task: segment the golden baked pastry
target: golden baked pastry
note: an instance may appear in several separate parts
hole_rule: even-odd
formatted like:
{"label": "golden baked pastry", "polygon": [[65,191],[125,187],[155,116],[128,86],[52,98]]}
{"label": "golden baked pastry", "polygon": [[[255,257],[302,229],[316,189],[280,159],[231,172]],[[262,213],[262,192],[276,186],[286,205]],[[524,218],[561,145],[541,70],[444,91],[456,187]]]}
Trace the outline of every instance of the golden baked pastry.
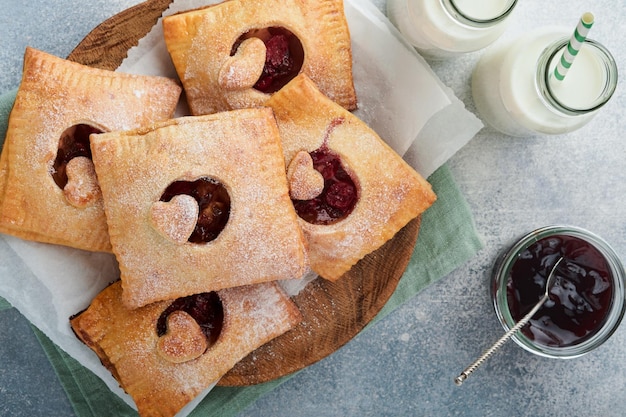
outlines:
{"label": "golden baked pastry", "polygon": [[[281,136],[291,196],[307,241],[311,269],[328,280],[336,280],[367,254],[380,247],[411,220],[432,205],[436,198],[429,183],[416,172],[372,130],[358,118],[323,95],[305,74],[301,74],[272,96],[266,104],[274,110]],[[323,177],[324,185],[320,192],[319,176]]]}
{"label": "golden baked pastry", "polygon": [[349,110],[356,109],[356,97],[352,76],[352,59],[350,35],[343,8],[343,0],[266,0],[262,3],[243,0],[230,0],[219,4],[170,16],[163,18],[163,26],[166,45],[183,85],[191,112],[196,116],[225,110],[258,106],[300,72],[307,74],[327,96]]}
{"label": "golden baked pastry", "polygon": [[280,279],[298,278],[306,272],[307,262],[304,241],[288,191],[278,129],[270,108],[236,110],[203,116],[190,116],[167,121],[148,129],[126,132],[114,132],[98,135],[92,139],[93,158],[102,191],[112,247],[120,266],[124,301],[128,307],[138,307],[152,302],[230,287]]}
{"label": "golden baked pastry", "polygon": [[123,388],[133,399],[141,416],[173,416],[191,400],[215,382],[250,352],[297,325],[301,318],[297,308],[274,282],[222,290],[218,292],[204,293],[175,300],[158,302],[138,309],[128,309],[121,300],[122,289],[119,281],[101,291],[86,310],[71,318],[71,325],[77,337],[93,350]]}
{"label": "golden baked pastry", "polygon": [[135,128],[168,118],[173,115],[182,89],[172,80],[161,77],[132,75],[92,68],[68,61],[28,47],[25,52],[23,77],[8,123],[8,129],[0,160],[0,232],[10,234],[25,239],[65,245],[92,251],[111,251],[99,187],[90,157],[89,134],[105,131]]}

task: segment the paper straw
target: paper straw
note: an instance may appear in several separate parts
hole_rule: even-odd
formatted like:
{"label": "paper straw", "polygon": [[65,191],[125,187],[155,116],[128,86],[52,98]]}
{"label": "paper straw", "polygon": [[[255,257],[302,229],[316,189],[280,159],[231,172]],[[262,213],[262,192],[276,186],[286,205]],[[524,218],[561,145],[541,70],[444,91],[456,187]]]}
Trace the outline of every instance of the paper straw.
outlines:
{"label": "paper straw", "polygon": [[588,33],[594,22],[594,15],[589,12],[585,12],[582,16],[578,23],[576,28],[567,45],[567,47],[564,51],[561,58],[554,71],[554,75],[557,80],[562,81],[566,75],[580,49],[586,38]]}

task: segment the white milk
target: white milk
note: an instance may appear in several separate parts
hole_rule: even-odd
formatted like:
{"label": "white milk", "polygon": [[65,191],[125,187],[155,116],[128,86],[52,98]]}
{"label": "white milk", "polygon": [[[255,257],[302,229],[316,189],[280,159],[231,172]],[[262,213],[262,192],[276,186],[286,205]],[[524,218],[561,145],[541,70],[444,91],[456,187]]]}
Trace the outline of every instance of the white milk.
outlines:
{"label": "white milk", "polygon": [[[472,95],[479,114],[485,123],[506,134],[521,137],[539,134],[559,134],[573,131],[583,126],[593,118],[599,107],[609,100],[617,84],[617,68],[609,52],[600,45],[587,42],[567,74],[563,84],[554,85],[559,82],[549,75],[546,86],[545,65],[551,75],[556,60],[560,59],[562,47],[566,45],[570,32],[556,28],[544,28],[532,32],[515,40],[495,46],[485,52],[475,67],[472,78]],[[554,61],[548,61],[549,56],[555,56]],[[552,93],[548,89],[556,89]]]}
{"label": "white milk", "polygon": [[[578,109],[583,109],[591,107],[601,93],[607,81],[607,75],[606,71],[603,67],[602,63],[588,45],[584,44],[575,59],[574,63],[566,74],[564,80],[560,81],[553,77],[550,83],[552,94],[559,102],[568,107]],[[550,66],[551,73],[553,73],[558,61],[553,59]]]}
{"label": "white milk", "polygon": [[387,0],[387,15],[391,21],[407,39],[425,57],[439,59],[451,57],[459,54],[479,50],[494,42],[505,30],[507,18],[513,10],[517,0]]}

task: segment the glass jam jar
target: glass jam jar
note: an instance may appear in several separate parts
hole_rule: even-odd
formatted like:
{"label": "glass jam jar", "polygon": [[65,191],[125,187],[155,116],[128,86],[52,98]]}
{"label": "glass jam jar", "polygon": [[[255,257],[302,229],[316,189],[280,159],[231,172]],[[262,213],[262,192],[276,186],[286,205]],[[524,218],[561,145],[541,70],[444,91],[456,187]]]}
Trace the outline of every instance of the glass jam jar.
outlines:
{"label": "glass jam jar", "polygon": [[537,303],[544,293],[547,276],[559,258],[564,257],[556,270],[556,281],[550,291],[550,298],[524,327],[511,337],[517,344],[526,350],[541,356],[555,358],[574,358],[589,352],[604,343],[618,327],[626,310],[625,295],[625,284],[626,274],[620,260],[609,244],[595,234],[577,227],[556,225],[538,229],[521,238],[500,258],[494,269],[491,292],[495,312],[504,329],[508,331]]}
{"label": "glass jam jar", "polygon": [[580,128],[589,122],[614,94],[618,80],[618,71],[616,63],[609,51],[599,43],[590,39],[586,39],[564,80],[558,82],[553,76],[554,69],[567,45],[571,33],[562,28],[549,27],[538,29],[511,41],[497,44],[485,52],[475,67],[472,77],[472,96],[478,112],[484,122],[497,130],[510,136],[525,137],[541,134],[552,135],[567,133]]}
{"label": "glass jam jar", "polygon": [[463,53],[471,52],[484,48],[500,37],[507,25],[507,20],[518,1],[516,0],[387,0],[387,14],[390,20],[415,48],[425,57],[433,59],[441,59],[453,57]]}

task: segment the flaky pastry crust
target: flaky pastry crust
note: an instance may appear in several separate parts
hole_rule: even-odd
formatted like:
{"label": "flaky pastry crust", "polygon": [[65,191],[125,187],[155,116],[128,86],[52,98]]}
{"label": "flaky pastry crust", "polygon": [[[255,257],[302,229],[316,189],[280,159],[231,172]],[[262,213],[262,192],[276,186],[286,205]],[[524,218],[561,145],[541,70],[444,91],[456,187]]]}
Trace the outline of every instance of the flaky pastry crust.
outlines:
{"label": "flaky pastry crust", "polygon": [[[92,142],[93,159],[102,191],[112,247],[119,263],[124,291],[123,299],[129,307],[138,307],[153,302],[213,290],[280,279],[298,278],[306,272],[307,262],[304,241],[288,192],[278,130],[270,108],[237,110],[204,116],[190,116],[171,120],[147,129],[128,132],[115,132],[97,135]],[[183,242],[178,232],[164,229],[160,199],[168,186],[177,181],[194,181],[202,178],[210,178],[222,184],[230,195],[230,212],[228,221],[215,240],[204,243]],[[187,227],[188,207],[181,203],[179,214],[172,214],[171,220],[178,222],[181,230]]]}
{"label": "flaky pastry crust", "polygon": [[248,38],[231,57],[231,50],[241,36],[254,30],[260,30],[272,27],[286,28],[298,38],[304,51],[304,60],[300,71],[308,75],[327,96],[349,110],[356,109],[356,97],[352,76],[352,57],[350,35],[343,8],[343,0],[267,0],[263,1],[231,0],[219,4],[166,17],[163,20],[164,37],[170,55],[185,89],[187,99],[192,114],[199,115],[261,105],[271,96],[252,87],[259,77],[265,61],[265,48],[262,41],[255,38]]}
{"label": "flaky pastry crust", "polygon": [[110,252],[111,248],[100,194],[91,161],[83,157],[70,160],[68,167],[69,182],[64,191],[55,182],[52,175],[62,133],[76,124],[86,124],[104,131],[136,128],[167,119],[173,115],[182,89],[172,80],[161,77],[130,75],[92,68],[62,59],[32,48],[26,48],[23,76],[8,123],[8,129],[0,160],[0,232],[10,234],[24,239],[64,245],[92,251]]}
{"label": "flaky pastry crust", "polygon": [[[173,416],[190,401],[222,376],[240,360],[255,349],[297,325],[302,318],[297,308],[274,282],[223,290],[218,292],[223,308],[223,324],[218,340],[193,359],[176,358],[177,352],[173,351],[174,358],[165,357],[160,350],[161,341],[165,336],[158,337],[156,322],[172,301],[163,301],[137,309],[128,309],[122,301],[122,289],[119,281],[102,290],[86,310],[71,319],[71,325],[78,338],[94,351],[127,393],[134,399],[141,417],[154,416]],[[188,342],[193,339],[182,334],[180,338]]]}
{"label": "flaky pastry crust", "polygon": [[310,153],[324,146],[341,158],[341,162],[355,181],[358,191],[358,200],[352,212],[344,219],[332,224],[325,225],[309,223],[300,218],[299,222],[307,239],[311,269],[327,280],[336,280],[367,254],[379,248],[411,220],[415,218],[432,205],[436,198],[429,183],[414,170],[371,129],[362,121],[323,95],[312,81],[303,73],[278,92],[266,104],[274,110],[282,140],[285,162],[288,167],[294,158],[303,151]]}

